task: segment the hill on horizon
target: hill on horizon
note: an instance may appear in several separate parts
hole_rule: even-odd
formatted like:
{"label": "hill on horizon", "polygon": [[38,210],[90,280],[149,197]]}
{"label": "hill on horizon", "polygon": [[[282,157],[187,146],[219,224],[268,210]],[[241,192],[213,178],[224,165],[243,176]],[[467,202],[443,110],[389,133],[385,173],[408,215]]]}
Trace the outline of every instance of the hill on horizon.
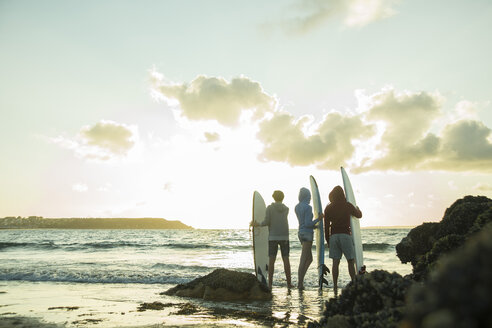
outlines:
{"label": "hill on horizon", "polygon": [[7,217],[0,219],[0,228],[3,229],[193,229],[193,227],[187,225],[177,220],[168,220],[161,218],[47,218],[31,216],[26,218],[20,217]]}

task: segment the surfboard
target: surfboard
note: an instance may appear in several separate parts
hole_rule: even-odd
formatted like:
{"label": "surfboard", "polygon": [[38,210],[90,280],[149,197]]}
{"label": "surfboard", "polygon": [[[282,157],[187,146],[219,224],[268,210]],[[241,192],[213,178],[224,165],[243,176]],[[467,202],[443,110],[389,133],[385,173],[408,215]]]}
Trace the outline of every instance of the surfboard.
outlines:
{"label": "surfboard", "polygon": [[[365,268],[363,258],[363,250],[361,236],[360,223],[358,218],[351,216],[350,222],[351,228],[351,236],[354,244],[355,252],[355,259],[356,271],[361,274],[365,272]],[[356,206],[355,198],[352,186],[348,176],[344,168],[341,166],[341,172],[346,198],[347,201],[353,205]]]}
{"label": "surfboard", "polygon": [[[258,280],[268,286],[267,280],[268,274],[268,265],[269,261],[268,254],[268,239],[269,231],[267,226],[253,226],[253,249],[255,272]],[[255,191],[253,195],[253,201],[252,218],[253,222],[260,223],[264,220],[266,212],[266,206],[264,200],[259,192]]]}
{"label": "surfboard", "polygon": [[[325,277],[324,277],[329,271],[324,262],[325,253],[324,232],[323,220],[320,220],[314,230],[315,241],[316,245],[317,271],[318,271],[318,285],[321,290],[324,284],[329,285]],[[312,176],[310,176],[310,183],[312,196],[313,206],[313,213],[314,219],[318,218],[320,213],[322,213],[321,201],[317,184],[315,178]]]}

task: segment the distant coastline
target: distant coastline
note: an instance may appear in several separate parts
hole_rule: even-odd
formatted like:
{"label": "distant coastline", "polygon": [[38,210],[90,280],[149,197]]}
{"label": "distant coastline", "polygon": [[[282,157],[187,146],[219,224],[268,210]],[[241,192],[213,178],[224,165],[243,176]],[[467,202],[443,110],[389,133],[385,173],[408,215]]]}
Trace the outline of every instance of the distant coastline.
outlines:
{"label": "distant coastline", "polygon": [[0,218],[0,229],[193,229],[193,228],[177,220],[168,220],[161,218],[46,218],[34,216],[26,217],[10,217]]}
{"label": "distant coastline", "polygon": [[415,225],[410,225],[412,226],[373,226],[361,227],[361,230],[370,229],[410,229],[415,228]]}

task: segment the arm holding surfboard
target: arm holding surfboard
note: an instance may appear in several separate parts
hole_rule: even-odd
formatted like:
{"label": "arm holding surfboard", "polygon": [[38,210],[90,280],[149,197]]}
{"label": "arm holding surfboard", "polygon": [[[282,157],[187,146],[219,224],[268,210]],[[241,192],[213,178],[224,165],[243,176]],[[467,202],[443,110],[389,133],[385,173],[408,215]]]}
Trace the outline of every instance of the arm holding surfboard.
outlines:
{"label": "arm holding surfboard", "polygon": [[362,219],[362,213],[358,206],[355,206],[350,203],[347,203],[351,205],[352,209],[351,215],[355,217],[360,219],[361,217]]}

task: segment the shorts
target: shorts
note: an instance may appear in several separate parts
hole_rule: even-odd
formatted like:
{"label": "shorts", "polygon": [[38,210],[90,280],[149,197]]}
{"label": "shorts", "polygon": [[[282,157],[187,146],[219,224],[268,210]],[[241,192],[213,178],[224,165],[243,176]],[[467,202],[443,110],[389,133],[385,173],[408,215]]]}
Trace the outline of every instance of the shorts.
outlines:
{"label": "shorts", "polygon": [[299,230],[298,235],[299,241],[302,243],[308,241],[313,241],[313,232],[300,232]]}
{"label": "shorts", "polygon": [[280,247],[282,257],[288,257],[290,248],[288,240],[270,240],[268,243],[268,253],[269,257],[277,257],[278,247],[279,245]]}
{"label": "shorts", "polygon": [[355,258],[355,250],[352,238],[350,235],[342,233],[338,234],[334,234],[330,236],[329,241],[329,257],[333,259],[341,259],[342,255],[343,254],[347,260],[351,260]]}

